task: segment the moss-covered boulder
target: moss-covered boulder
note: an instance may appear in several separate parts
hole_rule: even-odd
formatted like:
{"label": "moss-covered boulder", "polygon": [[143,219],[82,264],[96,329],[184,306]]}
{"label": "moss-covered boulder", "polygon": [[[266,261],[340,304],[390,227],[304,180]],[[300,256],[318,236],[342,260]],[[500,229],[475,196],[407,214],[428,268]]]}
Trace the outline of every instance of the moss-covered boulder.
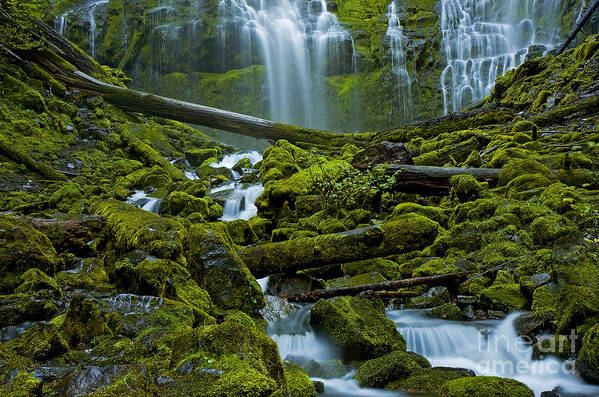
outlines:
{"label": "moss-covered boulder", "polygon": [[193,225],[189,231],[190,237],[190,249],[188,257],[190,270],[198,285],[206,289],[215,304],[223,309],[239,309],[249,313],[255,313],[266,304],[260,287],[237,253],[224,224],[215,224],[209,229],[202,225]]}
{"label": "moss-covered boulder", "polygon": [[414,213],[422,215],[428,218],[441,224],[445,224],[448,218],[445,214],[443,209],[438,207],[429,206],[425,206],[418,204],[409,202],[405,202],[398,205],[394,208],[391,216],[394,217],[410,213]]}
{"label": "moss-covered boulder", "polygon": [[444,384],[441,390],[441,397],[462,397],[466,396],[473,397],[490,397],[494,396],[499,397],[534,397],[533,392],[524,383],[514,380],[505,378],[485,376],[477,376],[452,380]]}
{"label": "moss-covered boulder", "polygon": [[54,295],[43,290],[33,294],[28,293],[24,294],[19,294],[0,296],[0,327],[12,325],[18,325],[26,321],[42,321],[49,320],[55,316],[59,311],[59,302]]}
{"label": "moss-covered boulder", "polygon": [[474,376],[473,371],[459,368],[439,367],[425,368],[415,370],[409,375],[401,379],[396,380],[386,385],[386,389],[407,392],[430,393],[438,393],[446,382],[457,379]]}
{"label": "moss-covered boulder", "polygon": [[20,277],[21,283],[15,290],[16,293],[21,293],[32,294],[35,292],[43,290],[49,290],[56,296],[60,296],[61,292],[55,279],[49,276],[37,268],[33,268],[23,273]]}
{"label": "moss-covered boulder", "polygon": [[400,265],[390,260],[382,258],[374,258],[360,261],[345,263],[341,266],[343,273],[352,276],[367,273],[376,272],[388,279],[397,279],[401,278]]}
{"label": "moss-covered boulder", "polygon": [[47,274],[53,275],[57,268],[57,263],[56,252],[48,237],[38,231],[25,221],[20,219],[5,215],[0,215],[0,273],[2,278],[0,281],[0,290],[10,290],[18,285],[19,281],[17,277],[29,269],[35,267]]}
{"label": "moss-covered boulder", "polygon": [[161,213],[164,213],[174,215],[187,216],[193,214],[200,214],[202,219],[209,221],[214,221],[223,215],[223,208],[212,200],[212,198],[206,197],[199,198],[181,191],[176,191],[169,194],[169,195],[163,203],[161,207]]}
{"label": "moss-covered boulder", "polygon": [[320,362],[313,360],[308,361],[303,367],[306,371],[310,377],[322,378],[325,379],[336,378],[340,378],[348,372],[348,370],[341,360],[335,359],[324,362]]}
{"label": "moss-covered boulder", "polygon": [[314,385],[305,371],[295,364],[289,362],[285,362],[284,365],[286,381],[287,381],[287,389],[290,397],[316,397],[316,390]]}
{"label": "moss-covered boulder", "polygon": [[145,211],[128,204],[114,200],[101,200],[93,203],[91,207],[93,213],[106,216],[107,220],[107,230],[116,249],[122,253],[126,253],[136,249],[140,249],[156,257],[182,261],[183,244],[186,234],[185,229],[177,222],[171,219],[167,219],[150,212]]}
{"label": "moss-covered boulder", "polygon": [[92,341],[96,337],[101,335],[110,334],[106,317],[101,311],[99,305],[91,299],[86,298],[82,295],[76,295],[70,300],[61,328],[65,335],[68,339],[68,343],[72,346],[76,346],[79,344],[86,344]]}
{"label": "moss-covered boulder", "polygon": [[480,184],[473,175],[454,175],[450,180],[452,188],[452,192],[457,198],[461,202],[473,201],[478,198],[482,189]]}
{"label": "moss-covered boulder", "polygon": [[67,351],[68,347],[67,343],[64,339],[59,330],[54,324],[48,323],[37,323],[22,335],[8,343],[9,347],[19,354],[36,360],[43,361],[53,358]]}
{"label": "moss-covered boulder", "polygon": [[34,397],[42,394],[42,381],[37,379],[30,373],[24,370],[20,370],[13,379],[11,379],[9,384],[0,387],[0,394],[8,396],[29,397]]}
{"label": "moss-covered boulder", "polygon": [[191,166],[198,166],[208,159],[212,158],[217,157],[218,154],[216,149],[212,148],[206,149],[192,149],[185,152],[185,159],[189,162]]}
{"label": "moss-covered boulder", "polygon": [[56,274],[56,282],[60,288],[69,288],[84,289],[94,291],[110,291],[113,287],[106,272],[103,260],[98,258],[87,258],[80,260],[75,268],[63,271]]}
{"label": "moss-covered boulder", "polygon": [[595,383],[599,383],[599,324],[596,324],[588,330],[585,334],[582,341],[582,345],[576,361],[576,365],[582,376],[589,381]]}
{"label": "moss-covered boulder", "polygon": [[490,309],[508,312],[520,310],[524,309],[527,304],[527,299],[521,294],[520,286],[516,283],[503,283],[499,284],[495,284],[483,290],[480,296],[481,304]]}
{"label": "moss-covered boulder", "polygon": [[503,166],[499,176],[499,185],[505,186],[519,176],[530,174],[538,174],[551,183],[558,182],[557,178],[548,167],[536,161],[528,159],[513,159]]}
{"label": "moss-covered boulder", "polygon": [[392,381],[403,378],[422,368],[412,357],[411,355],[404,351],[396,351],[380,357],[367,361],[360,366],[355,376],[361,387],[371,387],[382,388]]}
{"label": "moss-covered boulder", "polygon": [[466,318],[457,305],[450,303],[445,303],[445,304],[435,307],[431,310],[431,315],[436,318],[447,320],[451,320],[458,321],[465,320]]}
{"label": "moss-covered boulder", "polygon": [[381,356],[396,350],[405,351],[406,345],[405,340],[397,330],[393,322],[385,317],[384,305],[380,299],[373,297],[361,296],[357,297],[341,297],[328,300],[319,300],[311,310],[310,324],[318,331],[327,334],[342,350],[344,357],[351,359],[362,360]]}
{"label": "moss-covered boulder", "polygon": [[249,245],[257,242],[259,238],[257,234],[254,231],[250,223],[243,219],[237,219],[226,223],[228,233],[232,240],[234,244],[241,245]]}
{"label": "moss-covered boulder", "polygon": [[162,297],[180,301],[193,307],[196,317],[201,324],[210,323],[215,321],[210,315],[213,311],[213,305],[208,292],[200,288],[185,268],[172,261],[150,257],[139,262],[130,259],[125,259],[117,262],[114,273],[117,287],[120,291],[136,294]]}

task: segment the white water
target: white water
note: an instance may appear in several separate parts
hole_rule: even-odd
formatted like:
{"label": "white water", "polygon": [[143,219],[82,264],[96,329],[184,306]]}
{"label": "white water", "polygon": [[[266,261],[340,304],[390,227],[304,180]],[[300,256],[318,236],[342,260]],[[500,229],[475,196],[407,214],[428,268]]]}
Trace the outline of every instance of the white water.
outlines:
{"label": "white water", "polygon": [[219,219],[223,221],[230,221],[238,219],[243,219],[247,220],[257,214],[257,207],[253,204],[262,193],[264,189],[261,183],[247,184],[243,184],[235,180],[240,178],[243,175],[233,168],[240,160],[248,158],[252,166],[262,160],[262,154],[255,151],[243,151],[232,154],[225,155],[218,163],[211,164],[212,167],[224,167],[230,170],[234,180],[230,182],[217,187],[211,190],[211,193],[216,193],[228,190],[234,190],[224,203],[223,210],[223,216]]}
{"label": "white water", "polygon": [[260,279],[256,279],[256,280],[260,286],[262,291],[265,292],[268,288],[270,276],[265,277]]}
{"label": "white water", "polygon": [[415,396],[415,393],[404,393],[388,391],[379,389],[361,388],[358,383],[353,377],[357,371],[353,371],[341,378],[331,379],[311,378],[314,380],[323,382],[325,387],[324,393],[318,395],[324,397],[390,397]]}
{"label": "white water", "polygon": [[539,360],[532,360],[532,346],[524,343],[522,339],[518,337],[514,328],[514,321],[519,313],[512,313],[502,321],[470,322],[452,322],[424,317],[422,312],[405,310],[403,311],[388,311],[387,316],[395,322],[401,334],[406,338],[408,350],[421,354],[427,358],[433,366],[446,366],[473,369],[477,375],[498,376],[516,379],[528,385],[538,396],[542,392],[557,388],[567,395],[572,394],[579,396],[599,396],[599,387],[586,384],[570,371],[572,367],[552,356]]}
{"label": "white water", "polygon": [[128,197],[127,203],[131,204],[146,211],[152,212],[158,214],[162,200],[162,199],[152,197],[148,196],[146,192],[142,190],[136,190],[135,193]]}
{"label": "white water", "polygon": [[526,58],[528,47],[534,44],[544,45],[548,50],[561,42],[560,33],[555,18],[562,0],[442,0],[441,28],[443,39],[443,47],[447,61],[447,66],[440,76],[444,99],[444,113],[455,112],[489,95],[496,79],[509,70],[522,64]]}
{"label": "white water", "polygon": [[339,356],[334,347],[316,335],[309,323],[310,311],[312,305],[308,305],[299,308],[287,317],[278,320],[268,325],[267,333],[277,343],[280,355],[283,360],[290,356],[316,360],[317,361],[327,361],[334,358],[338,358]]}
{"label": "white water", "polygon": [[385,38],[389,41],[389,49],[391,57],[391,68],[393,76],[396,80],[397,92],[395,107],[396,114],[395,119],[401,123],[405,123],[412,120],[411,79],[406,67],[406,57],[405,44],[407,40],[403,32],[398,13],[398,0],[393,0],[389,5],[387,9],[388,26]]}
{"label": "white water", "polygon": [[311,127],[326,128],[326,121],[329,115],[326,105],[325,94],[325,76],[355,72],[356,54],[352,37],[339,23],[335,15],[327,11],[326,0],[278,0],[254,2],[249,3],[245,0],[221,0],[219,4],[219,13],[220,23],[218,28],[220,45],[224,64],[238,55],[238,51],[243,50],[246,58],[242,66],[248,66],[257,61],[265,65],[270,116],[272,120]]}
{"label": "white water", "polygon": [[[110,1],[106,0],[93,0],[85,2],[82,6],[75,7],[78,11],[81,10],[85,12],[85,19],[89,24],[89,53],[93,59],[95,57],[96,37],[96,15],[98,7],[107,5]],[[65,36],[68,23],[68,16],[73,13],[75,9],[69,9],[60,16],[55,19],[55,30],[62,35]]]}

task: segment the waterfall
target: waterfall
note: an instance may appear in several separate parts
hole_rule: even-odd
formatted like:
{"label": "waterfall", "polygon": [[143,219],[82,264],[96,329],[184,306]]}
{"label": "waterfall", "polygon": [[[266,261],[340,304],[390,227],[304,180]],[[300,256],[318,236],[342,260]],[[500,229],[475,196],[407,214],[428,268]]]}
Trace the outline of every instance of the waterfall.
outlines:
{"label": "waterfall", "polygon": [[104,6],[108,4],[110,0],[91,0],[93,1],[88,1],[81,5],[67,10],[61,15],[55,18],[54,25],[55,30],[63,36],[67,36],[68,17],[76,11],[81,12],[82,16],[87,23],[89,23],[89,53],[93,59],[95,57],[96,37],[96,30],[97,26],[96,19],[96,13],[99,6]]}
{"label": "waterfall", "polygon": [[538,45],[547,50],[553,48],[561,41],[559,28],[555,21],[562,0],[442,0],[441,26],[443,50],[448,63],[441,76],[441,84],[444,100],[444,113],[456,112],[469,105],[484,98],[491,92],[496,78],[502,75],[509,70],[522,64],[526,58],[529,46]]}
{"label": "waterfall", "polygon": [[356,54],[352,37],[339,23],[335,15],[327,11],[326,0],[275,0],[267,2],[262,1],[254,7],[244,0],[221,0],[219,4],[219,19],[218,34],[222,56],[222,61],[226,68],[231,67],[230,63],[241,55],[243,59],[236,67],[244,67],[256,62],[264,63],[266,71],[266,82],[271,120],[312,127],[327,128],[326,121],[330,116],[327,108],[325,78],[331,75],[355,72]]}
{"label": "waterfall", "polygon": [[146,211],[155,213],[159,213],[161,202],[162,204],[162,199],[157,198],[148,196],[146,192],[142,190],[136,190],[135,193],[128,197],[127,203],[131,204]]}
{"label": "waterfall", "polygon": [[400,332],[406,339],[408,349],[424,356],[435,366],[463,367],[474,370],[477,375],[496,376],[512,378],[527,384],[538,396],[543,391],[547,391],[557,388],[565,395],[588,396],[596,396],[599,391],[599,387],[586,384],[572,372],[573,362],[563,362],[551,355],[542,360],[532,360],[532,346],[524,343],[524,340],[517,336],[514,325],[514,321],[520,313],[512,313],[502,321],[464,322],[453,322],[425,317],[421,311],[402,310],[404,311],[388,311],[387,316],[395,322]]}
{"label": "waterfall", "polygon": [[397,113],[395,119],[401,123],[406,123],[412,121],[411,83],[410,75],[407,70],[405,45],[406,39],[403,33],[398,13],[398,0],[393,0],[389,5],[387,9],[388,26],[385,37],[389,44],[389,49],[391,57],[391,69],[397,85],[397,97],[395,105],[395,110]]}
{"label": "waterfall", "polygon": [[237,181],[243,174],[243,170],[236,168],[238,162],[247,158],[252,166],[262,160],[262,154],[255,151],[242,151],[232,154],[225,155],[218,163],[211,164],[212,167],[220,168],[221,167],[228,168],[232,176],[232,181],[217,187],[211,190],[211,194],[230,190],[231,192],[225,201],[223,208],[223,216],[219,219],[223,221],[230,221],[238,219],[243,219],[247,220],[257,214],[257,208],[254,203],[264,190],[264,188],[261,183],[244,184]]}

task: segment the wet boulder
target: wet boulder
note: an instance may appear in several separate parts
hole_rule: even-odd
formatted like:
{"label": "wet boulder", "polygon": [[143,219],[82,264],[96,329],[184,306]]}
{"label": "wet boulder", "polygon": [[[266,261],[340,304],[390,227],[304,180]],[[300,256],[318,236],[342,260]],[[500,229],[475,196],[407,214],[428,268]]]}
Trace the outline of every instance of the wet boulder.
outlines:
{"label": "wet boulder", "polygon": [[310,377],[323,378],[321,379],[341,378],[348,372],[348,368],[344,365],[342,361],[337,359],[324,362],[319,362],[314,360],[310,360],[302,366],[307,372]]}
{"label": "wet boulder", "polygon": [[463,396],[476,397],[502,396],[519,397],[533,397],[534,393],[523,383],[515,380],[504,378],[488,376],[478,376],[456,379],[445,383],[441,389],[441,397],[465,397]]}
{"label": "wet boulder", "polygon": [[284,368],[285,376],[287,383],[288,392],[290,397],[316,397],[317,393],[314,385],[310,379],[307,373],[298,366],[289,362],[284,362]]}
{"label": "wet boulder", "polygon": [[96,337],[101,335],[110,334],[106,317],[101,311],[99,305],[93,300],[82,295],[76,295],[70,300],[61,328],[71,346],[76,346],[79,344],[86,344]]}
{"label": "wet boulder", "polygon": [[189,150],[185,152],[185,159],[189,162],[191,166],[199,166],[205,161],[211,158],[217,157],[218,154],[216,149],[210,148],[208,149],[195,149]]}
{"label": "wet boulder", "polygon": [[506,312],[516,311],[524,309],[527,304],[527,299],[522,295],[519,284],[514,283],[501,283],[499,284],[495,283],[495,284],[483,290],[480,296],[481,304],[484,307],[495,310],[500,310]]}
{"label": "wet boulder", "polygon": [[392,381],[408,376],[422,367],[413,359],[411,355],[404,351],[399,350],[388,354],[365,362],[360,366],[355,376],[361,387],[367,387],[382,388]]}
{"label": "wet boulder", "polygon": [[368,296],[359,296],[357,297],[340,297],[328,300],[319,300],[313,307],[311,312],[310,323],[316,331],[322,332],[330,336],[334,343],[340,347],[345,358],[359,360],[375,358],[397,350],[405,351],[406,347],[405,340],[397,330],[393,321],[386,318],[383,302],[379,298]]}
{"label": "wet boulder", "polygon": [[384,141],[375,143],[356,153],[351,160],[351,164],[354,168],[362,170],[368,169],[380,164],[404,164],[413,165],[414,163],[411,155],[407,147],[402,143],[395,143]]}
{"label": "wet boulder", "polygon": [[20,293],[31,294],[43,290],[50,290],[54,296],[60,297],[61,292],[55,279],[49,276],[37,268],[33,268],[23,273],[20,277],[21,283],[15,290],[16,293]]}
{"label": "wet boulder", "polygon": [[21,336],[9,342],[7,345],[20,355],[37,360],[46,360],[57,356],[67,351],[68,347],[67,343],[61,334],[57,326],[53,324],[40,322],[34,325],[30,328]]}
{"label": "wet boulder", "polygon": [[435,307],[431,310],[431,314],[433,317],[445,320],[462,321],[466,319],[466,318],[458,306],[452,303],[443,303],[445,304]]}
{"label": "wet boulder", "polygon": [[7,326],[11,326],[20,324],[26,321],[42,321],[49,320],[55,316],[60,310],[60,303],[56,300],[55,296],[46,290],[33,294],[17,294],[4,296],[0,296],[0,328]]}
{"label": "wet boulder", "polygon": [[202,225],[193,225],[189,231],[190,239],[189,268],[198,285],[206,289],[215,305],[225,310],[234,309],[240,309],[248,313],[255,313],[265,305],[264,297],[260,287],[237,253],[224,224],[215,224],[209,229]]}
{"label": "wet boulder", "polygon": [[190,215],[196,213],[201,215],[204,220],[209,221],[214,221],[223,215],[223,208],[209,197],[205,197],[199,198],[181,191],[176,191],[171,193],[170,193],[161,207],[161,213],[184,216]]}
{"label": "wet boulder", "polygon": [[99,258],[87,258],[80,260],[75,268],[62,271],[56,274],[56,282],[61,289],[67,288],[84,289],[94,291],[109,291],[114,287],[108,282],[110,281],[105,269],[103,260]]}

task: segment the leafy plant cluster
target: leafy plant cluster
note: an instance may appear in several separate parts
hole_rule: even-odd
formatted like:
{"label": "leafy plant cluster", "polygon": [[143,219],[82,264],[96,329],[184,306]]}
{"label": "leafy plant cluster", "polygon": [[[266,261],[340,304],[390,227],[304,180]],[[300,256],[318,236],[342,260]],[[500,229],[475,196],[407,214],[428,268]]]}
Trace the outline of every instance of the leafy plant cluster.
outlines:
{"label": "leafy plant cluster", "polygon": [[317,177],[310,167],[310,176],[315,193],[320,196],[322,210],[333,216],[337,215],[343,209],[351,210],[359,208],[379,212],[383,193],[390,190],[395,182],[395,176],[391,176],[387,175],[384,166],[377,166],[369,170],[361,171],[354,169],[349,170],[341,177],[336,177],[326,172],[321,162],[316,162],[320,172]]}

